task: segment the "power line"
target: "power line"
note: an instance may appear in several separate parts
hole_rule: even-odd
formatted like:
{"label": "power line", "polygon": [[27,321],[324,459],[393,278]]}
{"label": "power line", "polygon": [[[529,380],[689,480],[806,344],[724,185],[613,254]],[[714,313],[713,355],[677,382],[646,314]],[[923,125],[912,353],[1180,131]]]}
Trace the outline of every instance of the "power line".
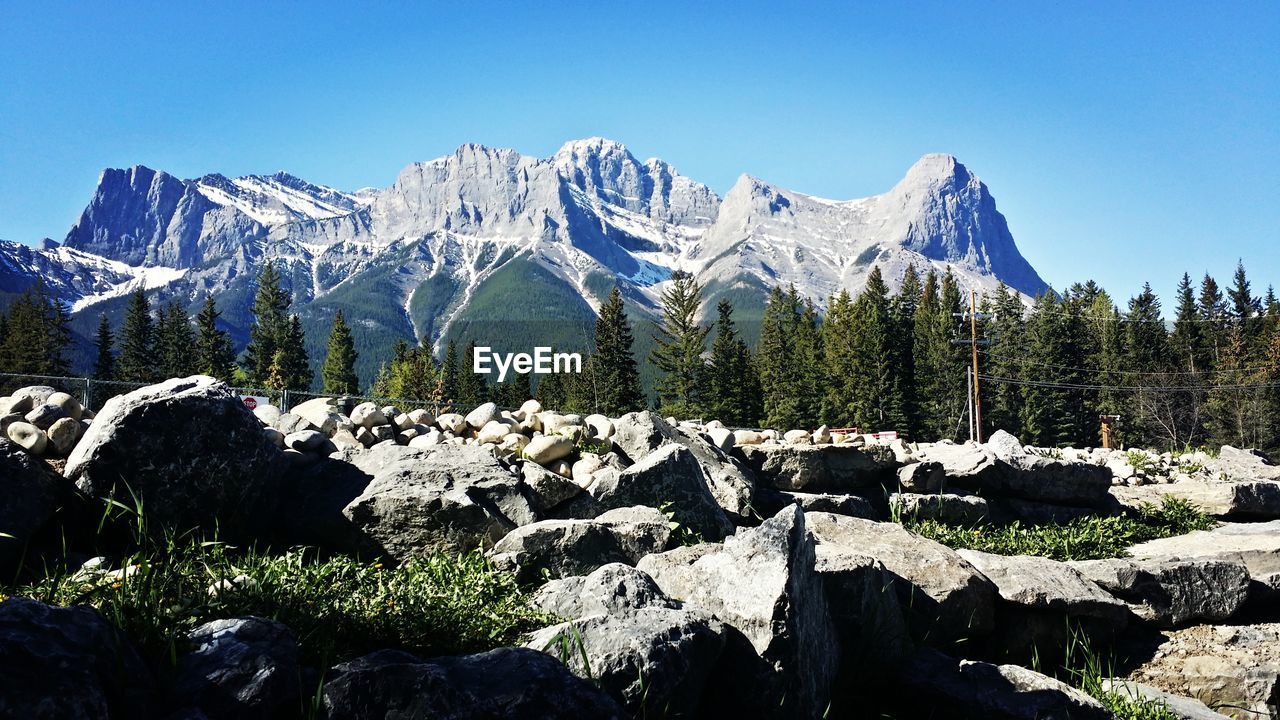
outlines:
{"label": "power line", "polygon": [[1160,386],[1124,385],[1107,385],[1028,380],[987,375],[981,375],[982,380],[1007,384],[1062,389],[1091,390],[1153,391],[1160,392],[1183,392],[1221,390],[1250,390],[1280,387],[1280,383],[1236,384],[1228,385],[1182,385]]}
{"label": "power line", "polygon": [[1216,369],[1200,371],[1147,371],[1070,366],[1036,361],[998,353],[993,353],[988,350],[979,350],[993,360],[1001,360],[1023,365],[1099,374],[1110,374],[1134,376],[1163,377],[1198,376],[1257,371],[1271,369],[1269,365],[1246,366],[1233,369]]}

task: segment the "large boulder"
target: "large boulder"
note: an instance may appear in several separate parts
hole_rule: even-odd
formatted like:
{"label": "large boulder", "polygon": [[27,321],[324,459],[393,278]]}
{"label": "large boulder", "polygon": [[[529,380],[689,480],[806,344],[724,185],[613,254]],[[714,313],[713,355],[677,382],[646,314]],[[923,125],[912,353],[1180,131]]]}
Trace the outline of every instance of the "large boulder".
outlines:
{"label": "large boulder", "polygon": [[646,555],[665,550],[672,533],[668,517],[652,507],[636,506],[610,510],[593,519],[544,520],[514,529],[495,544],[490,555],[496,567],[515,573],[521,582],[533,581],[547,573],[553,578],[586,574],[609,563],[623,563],[633,565]]}
{"label": "large boulder", "polygon": [[868,690],[893,674],[910,655],[913,645],[899,598],[894,588],[895,578],[881,562],[863,553],[860,549],[821,541],[815,548],[815,569],[823,581],[827,601],[842,649],[840,679],[837,685],[842,691],[835,705],[843,710],[855,706],[857,694]]}
{"label": "large boulder", "polygon": [[1137,561],[1178,559],[1183,560],[1215,560],[1229,562],[1243,562],[1249,573],[1251,582],[1251,599],[1274,600],[1280,592],[1280,519],[1261,523],[1225,523],[1213,529],[1197,531],[1183,535],[1153,540],[1133,546],[1129,550],[1131,556]]}
{"label": "large boulder", "polygon": [[949,524],[960,525],[973,525],[985,522],[990,518],[991,510],[987,500],[978,495],[963,495],[947,493],[929,494],[903,493],[895,493],[890,496],[889,503],[891,509],[901,517],[917,520],[935,520]]}
{"label": "large boulder", "polygon": [[822,513],[808,515],[808,523],[823,554],[860,555],[877,560],[892,574],[901,605],[905,609],[912,635],[920,641],[943,646],[984,636],[992,631],[994,606],[998,595],[995,586],[955,551],[938,543],[910,532],[896,523],[883,523]]}
{"label": "large boulder", "polygon": [[1280,695],[1280,624],[1265,623],[1250,625],[1194,625],[1178,630],[1168,630],[1161,633],[1159,645],[1153,649],[1144,642],[1135,655],[1146,658],[1145,662],[1127,674],[1126,679],[1155,687],[1167,692],[1196,698],[1210,707],[1240,718],[1274,718],[1276,700]]}
{"label": "large boulder", "polygon": [[3,577],[11,578],[10,567],[22,556],[25,543],[52,518],[64,493],[61,484],[66,482],[49,471],[17,445],[0,438],[0,573],[4,573]]}
{"label": "large boulder", "polygon": [[1103,503],[1111,486],[1111,471],[1104,466],[1050,458],[1026,452],[1008,440],[1010,436],[1003,438],[997,437],[995,445],[937,443],[921,446],[916,454],[923,460],[940,463],[946,475],[948,484],[981,492],[988,497],[1007,497],[1061,505],[1093,507]]}
{"label": "large boulder", "polygon": [[1280,466],[1274,465],[1268,457],[1256,450],[1235,448],[1229,444],[1221,447],[1217,457],[1207,459],[1206,468],[1213,475],[1233,480],[1273,480],[1280,481]]}
{"label": "large boulder", "polygon": [[1146,684],[1112,678],[1102,680],[1102,690],[1133,701],[1142,702],[1146,701],[1161,706],[1177,720],[1230,720],[1227,716],[1214,711],[1198,699],[1177,695]]}
{"label": "large boulder", "polygon": [[87,606],[57,607],[22,598],[11,598],[0,602],[0,717],[30,720],[96,720],[104,718],[138,718],[150,716],[153,682],[148,671],[125,637],[95,610]]}
{"label": "large boulder", "polygon": [[1202,511],[1215,517],[1242,520],[1267,520],[1280,518],[1280,482],[1268,479],[1182,479],[1169,484],[1113,487],[1111,493],[1123,504],[1135,508],[1145,503],[1158,504],[1166,497],[1175,497],[1190,503]]}
{"label": "large boulder", "polygon": [[897,462],[891,449],[886,446],[872,446],[764,444],[739,446],[739,450],[761,485],[784,491],[823,492],[845,493],[869,490],[891,481],[895,476]]}
{"label": "large boulder", "polygon": [[551,720],[576,720],[583,718],[618,720],[627,717],[619,705],[600,688],[573,675],[558,659],[528,648],[502,648],[480,654],[424,660],[400,651],[380,651],[331,668],[320,694],[323,717],[327,720],[365,720],[369,718],[438,718],[452,720],[525,720],[536,717]]}
{"label": "large boulder", "polygon": [[346,449],[341,456],[372,479],[341,511],[359,536],[362,550],[400,560],[438,550],[462,552],[493,545],[515,527],[537,521],[537,515],[522,492],[519,478],[483,449],[472,445],[442,445],[417,449],[385,442],[367,450]]}
{"label": "large boulder", "polygon": [[152,530],[200,528],[230,540],[252,540],[270,520],[280,498],[281,453],[263,433],[259,421],[226,384],[204,375],[166,381],[109,399],[68,459],[63,474],[88,495],[118,501],[129,507],[140,502]]}
{"label": "large boulder", "polygon": [[831,684],[838,670],[839,651],[820,576],[815,571],[814,540],[806,529],[805,514],[794,505],[752,529],[742,529],[721,546],[709,545],[698,549],[688,548],[643,558],[637,568],[648,573],[668,596],[707,610],[742,634],[770,672],[762,676],[745,670],[732,674],[732,685],[720,684],[715,689],[726,694],[724,701],[755,708],[753,712],[785,717],[818,717],[828,705]]}
{"label": "large boulder", "polygon": [[535,632],[526,646],[555,655],[579,676],[594,680],[621,704],[632,717],[696,717],[708,681],[719,660],[725,644],[725,631],[722,624],[701,609],[677,609],[659,605],[634,608],[624,613],[604,613],[573,620]]}
{"label": "large boulder", "polygon": [[643,457],[621,473],[605,473],[589,488],[589,492],[603,507],[612,508],[640,505],[665,509],[672,513],[674,522],[707,540],[719,540],[733,531],[733,524],[710,491],[697,459],[687,447],[677,444],[667,444]]}
{"label": "large boulder", "polygon": [[1247,567],[1239,560],[1216,560],[1167,558],[1138,560],[1118,558],[1067,563],[1086,577],[1111,594],[1132,604],[1137,615],[1161,627],[1174,627],[1195,620],[1215,622],[1229,619],[1241,609],[1249,595],[1250,577]]}
{"label": "large boulder", "polygon": [[678,608],[681,604],[667,597],[647,573],[626,564],[612,563],[600,567],[586,576],[574,576],[551,580],[541,586],[532,597],[532,603],[546,612],[568,619],[575,619],[598,614],[623,613],[642,607]]}
{"label": "large boulder", "polygon": [[203,624],[188,633],[186,639],[194,649],[179,658],[169,690],[170,707],[181,708],[176,714],[204,717],[210,720],[269,720],[295,712],[302,702],[296,642],[290,630],[281,623],[254,617],[213,621]]}
{"label": "large boulder", "polygon": [[1016,665],[997,665],[985,662],[955,659],[927,648],[921,650],[901,672],[901,688],[894,696],[900,699],[899,706],[909,708],[915,713],[906,716],[962,720],[981,717],[985,720],[1111,720],[1112,714],[1096,700],[1062,682]]}
{"label": "large boulder", "polygon": [[957,552],[995,584],[1001,599],[996,612],[996,632],[987,640],[991,651],[996,657],[1008,657],[1024,663],[1037,656],[1052,661],[1061,657],[1057,653],[1064,652],[1073,633],[1082,633],[1090,639],[1108,640],[1127,625],[1132,615],[1126,604],[1111,595],[1070,566],[1048,558],[1032,556],[1005,556],[964,549]]}
{"label": "large boulder", "polygon": [[761,515],[766,517],[774,515],[788,505],[797,505],[806,513],[825,512],[869,519],[880,519],[883,513],[879,511],[873,502],[862,496],[849,494],[793,492],[775,490],[771,488],[757,488],[755,498],[755,508]]}
{"label": "large boulder", "polygon": [[613,423],[612,443],[631,461],[637,462],[665,445],[675,444],[686,447],[693,455],[703,472],[705,481],[718,504],[733,517],[742,518],[750,517],[755,484],[753,476],[733,458],[695,432],[673,426],[652,411],[628,413]]}

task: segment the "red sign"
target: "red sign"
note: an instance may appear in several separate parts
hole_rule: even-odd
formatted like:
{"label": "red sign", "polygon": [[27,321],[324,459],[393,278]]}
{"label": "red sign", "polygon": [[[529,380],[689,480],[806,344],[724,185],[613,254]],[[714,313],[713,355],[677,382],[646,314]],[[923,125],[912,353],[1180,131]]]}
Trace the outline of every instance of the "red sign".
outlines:
{"label": "red sign", "polygon": [[258,404],[257,400],[251,396],[247,396],[242,398],[244,405],[251,410],[256,409]]}

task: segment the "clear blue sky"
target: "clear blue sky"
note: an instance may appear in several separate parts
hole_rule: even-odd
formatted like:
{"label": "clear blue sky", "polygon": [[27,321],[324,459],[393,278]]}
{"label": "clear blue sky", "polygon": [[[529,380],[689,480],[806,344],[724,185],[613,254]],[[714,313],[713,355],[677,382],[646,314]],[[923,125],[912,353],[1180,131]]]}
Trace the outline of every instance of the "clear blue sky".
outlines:
{"label": "clear blue sky", "polygon": [[705,3],[319,3],[21,4],[0,0],[0,238],[27,242],[64,235],[86,202],[103,167],[147,164],[188,178],[215,171],[230,175],[287,170],[312,181],[349,189],[389,185],[404,164],[444,155],[463,142],[480,142],[547,156],[567,139],[601,134],[624,142],[641,158],[657,154],[723,194],[743,171],[791,189],[838,199],[885,191],[922,153],[952,152],[989,184],[1024,254],[1053,286],[1091,277],[1124,298],[1148,278],[1166,299],[1182,270],[1227,277],[1240,255],[1260,289],[1280,275],[1280,2],[1254,3]]}

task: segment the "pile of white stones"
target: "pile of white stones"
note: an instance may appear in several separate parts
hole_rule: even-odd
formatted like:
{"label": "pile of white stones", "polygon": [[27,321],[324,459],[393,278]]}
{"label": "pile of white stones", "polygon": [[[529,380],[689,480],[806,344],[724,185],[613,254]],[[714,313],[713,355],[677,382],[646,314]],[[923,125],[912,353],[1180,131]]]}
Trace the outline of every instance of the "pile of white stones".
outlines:
{"label": "pile of white stones", "polygon": [[93,412],[83,408],[79,400],[68,394],[47,386],[27,386],[19,389],[7,397],[0,397],[0,431],[11,441],[35,456],[66,457],[86,431],[94,416]]}

